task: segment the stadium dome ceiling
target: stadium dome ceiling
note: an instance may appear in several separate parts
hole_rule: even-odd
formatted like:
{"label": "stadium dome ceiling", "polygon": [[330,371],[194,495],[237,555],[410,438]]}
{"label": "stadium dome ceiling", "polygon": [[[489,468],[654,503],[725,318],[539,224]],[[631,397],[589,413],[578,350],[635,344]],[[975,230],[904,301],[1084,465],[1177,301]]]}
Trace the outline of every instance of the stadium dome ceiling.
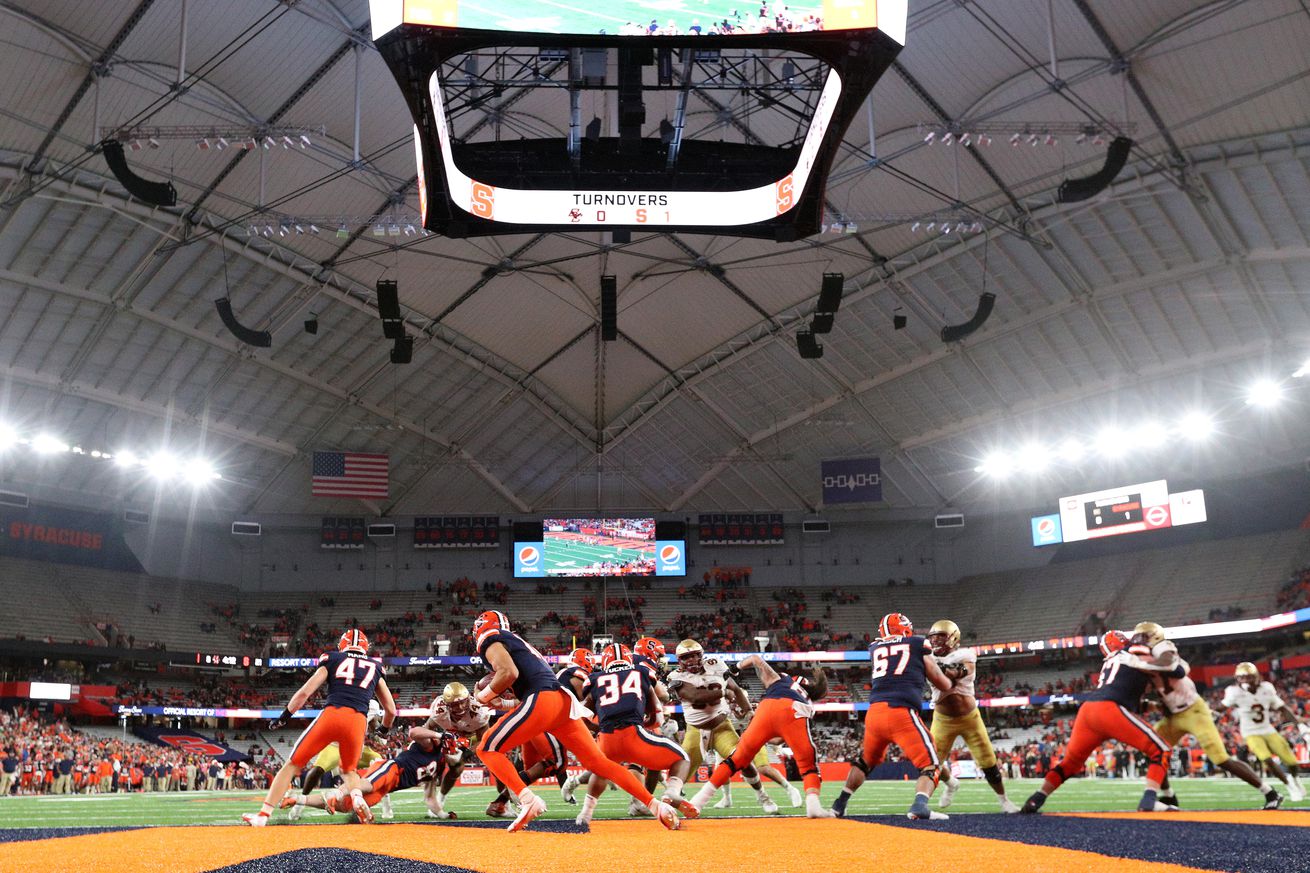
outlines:
{"label": "stadium dome ceiling", "polygon": [[[496,511],[509,515],[554,507],[677,510],[814,509],[820,458],[881,455],[889,505],[916,510],[1005,499],[972,468],[989,448],[1074,435],[1089,441],[1102,423],[1181,414],[1196,405],[1223,411],[1253,375],[1294,371],[1310,344],[1310,11],[1302,1],[1053,0],[1060,89],[1052,89],[1046,0],[912,1],[907,49],[874,91],[871,116],[853,124],[829,186],[829,212],[857,229],[785,244],[683,235],[642,235],[612,247],[597,233],[462,239],[248,233],[262,202],[283,214],[380,216],[417,208],[409,116],[393,81],[368,41],[366,0],[84,3],[79,0],[0,0],[5,47],[0,64],[0,371],[4,421],[111,448],[168,444],[216,458],[226,479],[199,500],[217,512],[310,513],[361,508],[308,497],[308,452],[318,448],[390,452],[393,494],[376,512]],[[150,208],[130,199],[90,148],[97,125],[107,131],[153,106],[151,125],[325,125],[306,150],[216,151],[173,139],[128,155],[136,172],[177,186],[177,209]],[[1058,181],[1099,169],[1106,152],[1089,141],[964,147],[924,143],[926,124],[984,118],[997,125],[1087,122],[1091,116],[1131,125],[1137,147],[1113,187],[1084,204],[1055,204]],[[1237,474],[1272,468],[1310,453],[1302,415],[1241,418],[1197,463]],[[37,466],[2,460],[5,481],[137,504],[157,498],[109,465],[66,457]],[[792,337],[812,311],[823,271],[844,272],[848,290],[821,361],[800,360]],[[392,366],[377,320],[373,284],[394,277],[416,342],[412,365]],[[885,216],[965,210],[980,219],[984,232],[940,235]],[[212,305],[228,285],[241,322],[273,333],[270,350],[237,345]],[[999,297],[986,327],[959,345],[943,346],[936,331],[970,316],[983,285]],[[598,342],[600,274],[618,275],[620,342]],[[356,75],[362,97],[360,163],[351,169]],[[184,7],[189,88],[174,90]],[[164,493],[161,506],[187,507],[189,492]],[[320,321],[316,336],[301,331],[310,312]],[[531,114],[531,96],[506,112]]]}

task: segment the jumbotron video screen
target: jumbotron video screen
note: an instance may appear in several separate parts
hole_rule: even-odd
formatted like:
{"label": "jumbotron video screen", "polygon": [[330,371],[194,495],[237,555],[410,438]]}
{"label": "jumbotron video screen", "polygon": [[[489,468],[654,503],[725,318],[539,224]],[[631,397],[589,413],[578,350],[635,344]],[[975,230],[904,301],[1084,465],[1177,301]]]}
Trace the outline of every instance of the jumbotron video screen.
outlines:
{"label": "jumbotron video screen", "polygon": [[549,518],[543,520],[541,542],[515,542],[514,576],[521,578],[556,577],[681,576],[686,574],[685,541],[657,541],[655,520],[651,518]]}

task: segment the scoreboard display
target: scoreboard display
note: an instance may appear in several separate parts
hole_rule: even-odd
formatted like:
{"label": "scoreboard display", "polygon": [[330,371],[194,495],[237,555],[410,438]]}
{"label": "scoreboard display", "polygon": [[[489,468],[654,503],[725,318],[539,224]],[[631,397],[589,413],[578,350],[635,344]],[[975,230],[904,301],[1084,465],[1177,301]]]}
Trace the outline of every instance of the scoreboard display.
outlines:
{"label": "scoreboard display", "polygon": [[1040,546],[1157,530],[1202,522],[1207,519],[1203,490],[1170,493],[1166,479],[1140,483],[1060,498],[1058,513],[1032,518],[1033,546]]}

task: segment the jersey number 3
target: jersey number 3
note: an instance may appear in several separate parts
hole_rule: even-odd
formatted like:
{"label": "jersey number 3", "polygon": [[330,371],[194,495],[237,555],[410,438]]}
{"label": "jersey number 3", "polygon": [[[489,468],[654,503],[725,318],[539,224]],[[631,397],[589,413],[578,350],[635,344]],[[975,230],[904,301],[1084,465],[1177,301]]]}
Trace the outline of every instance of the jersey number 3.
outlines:
{"label": "jersey number 3", "polygon": [[892,675],[902,675],[908,666],[910,657],[910,648],[908,644],[901,643],[874,649],[872,656],[873,663],[872,670],[872,677],[876,679],[888,675],[890,663],[890,659],[894,656],[900,656],[895,668],[891,671]]}
{"label": "jersey number 3", "polygon": [[597,684],[602,693],[598,702],[598,706],[610,706],[616,704],[622,696],[630,694],[639,698],[642,698],[641,675],[635,671],[631,671],[624,677],[621,686],[619,677],[613,674],[602,674],[597,679]]}
{"label": "jersey number 3", "polygon": [[340,663],[335,672],[335,677],[342,680],[348,685],[356,685],[356,665],[365,671],[365,675],[360,679],[359,686],[368,687],[372,682],[376,673],[376,665],[371,661],[365,661],[352,658],[345,658]]}

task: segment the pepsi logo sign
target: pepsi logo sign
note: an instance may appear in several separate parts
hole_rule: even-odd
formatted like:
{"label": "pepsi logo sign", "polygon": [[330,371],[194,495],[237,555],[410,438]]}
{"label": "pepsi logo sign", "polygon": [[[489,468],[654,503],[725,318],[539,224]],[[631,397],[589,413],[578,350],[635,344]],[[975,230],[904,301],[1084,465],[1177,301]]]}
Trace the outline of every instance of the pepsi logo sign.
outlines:
{"label": "pepsi logo sign", "polygon": [[1054,535],[1055,527],[1054,520],[1049,518],[1042,518],[1037,525],[1037,531],[1040,536],[1045,537],[1050,537]]}
{"label": "pepsi logo sign", "polygon": [[661,547],[658,557],[661,565],[666,568],[676,568],[681,558],[682,551],[677,545],[667,544]]}
{"label": "pepsi logo sign", "polygon": [[541,551],[537,546],[530,545],[520,547],[518,554],[520,564],[525,568],[534,568],[540,563],[541,557]]}

